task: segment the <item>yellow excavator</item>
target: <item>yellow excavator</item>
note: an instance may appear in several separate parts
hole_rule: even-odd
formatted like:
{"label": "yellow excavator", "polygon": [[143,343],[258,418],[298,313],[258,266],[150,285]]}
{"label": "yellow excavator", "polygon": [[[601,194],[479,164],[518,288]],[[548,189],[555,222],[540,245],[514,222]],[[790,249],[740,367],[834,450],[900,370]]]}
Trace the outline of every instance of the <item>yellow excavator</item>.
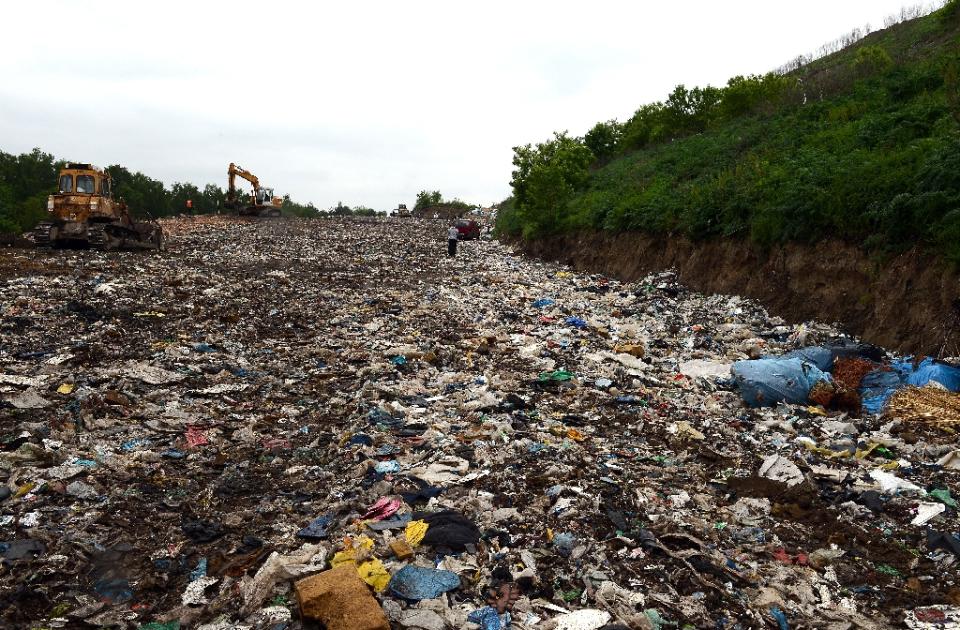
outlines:
{"label": "yellow excavator", "polygon": [[74,247],[105,250],[163,249],[163,230],[156,221],[134,221],[124,200],[113,200],[112,181],[109,171],[87,163],[67,163],[60,171],[58,182],[58,193],[49,196],[47,204],[48,219],[37,225],[32,234],[34,243],[40,247]]}
{"label": "yellow excavator", "polygon": [[[228,168],[228,188],[225,206],[243,216],[268,217],[277,217],[281,216],[282,199],[274,196],[274,188],[261,187],[259,180],[253,173],[231,162]],[[236,176],[246,180],[253,186],[253,193],[241,199],[236,188]]]}

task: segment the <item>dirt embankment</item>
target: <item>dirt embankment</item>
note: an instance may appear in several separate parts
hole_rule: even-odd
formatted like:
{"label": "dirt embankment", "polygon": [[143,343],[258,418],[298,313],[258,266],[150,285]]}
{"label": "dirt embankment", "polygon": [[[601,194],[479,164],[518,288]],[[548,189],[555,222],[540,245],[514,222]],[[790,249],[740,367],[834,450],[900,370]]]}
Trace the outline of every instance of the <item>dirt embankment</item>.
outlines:
{"label": "dirt embankment", "polygon": [[636,281],[651,272],[675,268],[686,285],[697,291],[738,294],[761,301],[769,311],[793,322],[815,320],[840,323],[845,330],[863,337],[866,341],[904,352],[937,355],[945,345],[945,356],[960,356],[960,277],[942,261],[912,252],[878,264],[855,247],[839,242],[824,242],[814,246],[788,245],[765,253],[743,241],[725,240],[694,243],[684,238],[660,239],[642,234],[579,233],[520,244],[528,254],[628,281]]}

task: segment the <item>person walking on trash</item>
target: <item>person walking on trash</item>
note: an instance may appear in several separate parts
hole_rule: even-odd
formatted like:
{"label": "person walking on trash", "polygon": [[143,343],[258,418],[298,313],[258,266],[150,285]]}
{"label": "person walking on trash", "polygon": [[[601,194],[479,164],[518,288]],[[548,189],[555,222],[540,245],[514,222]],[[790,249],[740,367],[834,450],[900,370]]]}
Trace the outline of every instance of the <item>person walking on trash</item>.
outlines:
{"label": "person walking on trash", "polygon": [[448,230],[447,234],[448,238],[448,256],[452,257],[456,256],[459,234],[459,232],[456,225],[451,225]]}

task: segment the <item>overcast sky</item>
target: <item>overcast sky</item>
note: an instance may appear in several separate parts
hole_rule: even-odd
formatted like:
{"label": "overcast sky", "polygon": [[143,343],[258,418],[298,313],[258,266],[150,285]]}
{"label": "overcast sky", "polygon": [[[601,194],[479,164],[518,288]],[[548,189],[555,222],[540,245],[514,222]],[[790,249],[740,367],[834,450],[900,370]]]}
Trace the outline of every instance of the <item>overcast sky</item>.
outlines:
{"label": "overcast sky", "polygon": [[0,41],[0,150],[18,153],[38,147],[61,158],[104,165],[117,163],[164,181],[225,184],[227,164],[236,161],[282,193],[323,208],[342,202],[384,209],[412,203],[419,189],[438,189],[446,196],[486,205],[508,196],[513,146],[546,139],[555,129],[581,135],[598,120],[626,119],[643,103],[663,99],[674,85],[722,85],[732,75],[764,72],[866,23],[880,28],[886,15],[900,11],[904,0],[695,0],[606,2],[417,0],[410,2],[212,2],[50,1],[4,2],[4,31]]}

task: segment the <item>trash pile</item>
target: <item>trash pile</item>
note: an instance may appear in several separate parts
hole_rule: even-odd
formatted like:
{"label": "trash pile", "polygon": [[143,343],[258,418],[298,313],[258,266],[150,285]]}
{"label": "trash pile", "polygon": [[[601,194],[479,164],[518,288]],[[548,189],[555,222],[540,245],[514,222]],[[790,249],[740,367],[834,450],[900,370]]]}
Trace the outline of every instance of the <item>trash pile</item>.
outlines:
{"label": "trash pile", "polygon": [[524,258],[496,241],[464,242],[456,259],[446,259],[444,224],[413,220],[205,221],[168,220],[169,251],[149,254],[13,250],[0,259],[0,613],[4,628],[53,628],[421,630],[811,627],[849,628],[956,627],[960,615],[957,508],[959,372],[950,364],[895,358],[820,324],[788,325],[745,298],[692,294],[666,272],[629,285]]}

